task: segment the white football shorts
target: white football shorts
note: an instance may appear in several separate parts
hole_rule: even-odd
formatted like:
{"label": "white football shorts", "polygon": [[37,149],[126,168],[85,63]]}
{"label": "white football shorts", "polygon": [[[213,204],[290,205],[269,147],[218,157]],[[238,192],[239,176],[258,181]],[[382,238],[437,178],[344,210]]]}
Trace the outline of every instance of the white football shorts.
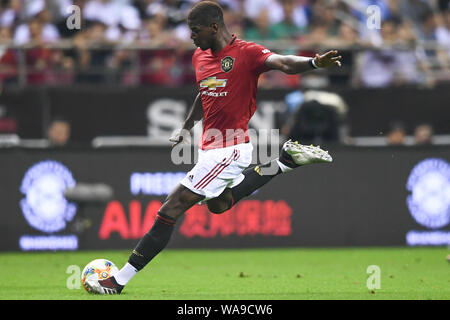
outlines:
{"label": "white football shorts", "polygon": [[205,196],[202,203],[210,199],[218,197],[227,187],[231,188],[242,182],[244,178],[243,171],[251,164],[253,147],[251,143],[243,143],[228,147],[205,150],[198,149],[198,162],[187,174],[180,182],[183,185],[195,193]]}

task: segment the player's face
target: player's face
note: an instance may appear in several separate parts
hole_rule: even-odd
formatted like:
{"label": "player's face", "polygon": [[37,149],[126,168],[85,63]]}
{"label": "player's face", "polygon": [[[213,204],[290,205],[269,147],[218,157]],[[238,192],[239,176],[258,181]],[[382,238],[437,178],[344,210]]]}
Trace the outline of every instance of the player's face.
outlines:
{"label": "player's face", "polygon": [[192,21],[188,21],[188,25],[191,31],[191,38],[196,46],[200,48],[202,50],[206,50],[210,48],[211,48],[214,38],[215,31],[214,28],[206,26],[201,25]]}

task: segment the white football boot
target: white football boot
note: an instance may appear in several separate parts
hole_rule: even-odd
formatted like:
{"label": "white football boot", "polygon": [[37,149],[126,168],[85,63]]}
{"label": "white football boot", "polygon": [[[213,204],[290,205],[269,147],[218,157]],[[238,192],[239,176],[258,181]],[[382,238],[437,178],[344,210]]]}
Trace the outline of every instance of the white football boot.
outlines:
{"label": "white football boot", "polygon": [[283,144],[282,151],[278,161],[282,162],[285,165],[291,168],[295,168],[296,167],[314,163],[331,163],[333,160],[328,151],[322,150],[319,145],[318,147],[312,145],[308,146],[300,144],[296,141],[289,140]]}

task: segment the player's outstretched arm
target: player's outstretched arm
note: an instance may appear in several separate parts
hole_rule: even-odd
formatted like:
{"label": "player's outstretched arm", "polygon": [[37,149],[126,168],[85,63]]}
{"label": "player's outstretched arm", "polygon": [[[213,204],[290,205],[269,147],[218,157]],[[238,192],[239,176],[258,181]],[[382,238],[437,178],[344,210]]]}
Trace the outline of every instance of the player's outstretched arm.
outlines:
{"label": "player's outstretched arm", "polygon": [[175,130],[172,135],[169,139],[172,143],[172,147],[173,147],[187,138],[189,132],[193,127],[197,121],[200,121],[203,117],[203,110],[200,93],[196,97],[189,113],[186,119],[183,124],[182,128]]}
{"label": "player's outstretched arm", "polygon": [[287,74],[297,74],[321,68],[328,68],[336,66],[341,68],[341,61],[339,61],[343,58],[339,55],[337,50],[333,50],[326,53],[322,55],[316,54],[315,58],[305,57],[301,56],[273,54],[267,58],[265,64],[270,68],[275,70],[279,70]]}

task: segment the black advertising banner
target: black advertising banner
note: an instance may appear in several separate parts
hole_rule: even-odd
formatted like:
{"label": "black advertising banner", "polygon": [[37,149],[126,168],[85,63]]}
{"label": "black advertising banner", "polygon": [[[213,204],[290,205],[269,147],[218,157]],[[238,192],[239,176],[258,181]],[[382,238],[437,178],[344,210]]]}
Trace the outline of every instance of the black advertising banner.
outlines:
{"label": "black advertising banner", "polygon": [[[210,213],[205,205],[196,205],[179,221],[169,246],[175,248],[300,247],[442,245],[450,245],[450,150],[444,147],[424,148],[351,148],[338,147],[330,149],[334,159],[332,164],[309,165],[279,176],[221,216]],[[147,148],[65,149],[56,150],[32,149],[0,149],[0,201],[2,208],[0,218],[0,251],[102,249],[131,249],[150,228],[161,203],[192,166],[188,164],[176,165],[171,161],[170,148]],[[63,191],[79,183],[103,183],[112,187],[115,195],[104,204],[81,205],[66,200]]]}
{"label": "black advertising banner", "polygon": [[[91,87],[76,86],[60,88],[43,88],[7,89],[0,96],[0,107],[4,108],[8,117],[17,120],[17,134],[22,138],[44,138],[45,129],[53,117],[63,117],[70,120],[72,128],[71,140],[80,143],[89,143],[97,136],[142,136],[159,137],[165,134],[170,134],[185,118],[198,92],[195,87],[173,88],[145,87]],[[350,124],[350,136],[377,136],[387,131],[392,121],[402,121],[410,135],[417,124],[426,122],[432,125],[436,134],[450,134],[448,105],[446,101],[450,101],[450,90],[437,87],[432,90],[408,88],[380,89],[342,89],[335,91],[348,105],[347,119]],[[259,90],[257,97],[257,113],[250,122],[250,127],[257,129],[281,128],[285,121],[287,110],[295,107],[297,102],[287,102],[289,95],[297,91],[279,90]]]}

